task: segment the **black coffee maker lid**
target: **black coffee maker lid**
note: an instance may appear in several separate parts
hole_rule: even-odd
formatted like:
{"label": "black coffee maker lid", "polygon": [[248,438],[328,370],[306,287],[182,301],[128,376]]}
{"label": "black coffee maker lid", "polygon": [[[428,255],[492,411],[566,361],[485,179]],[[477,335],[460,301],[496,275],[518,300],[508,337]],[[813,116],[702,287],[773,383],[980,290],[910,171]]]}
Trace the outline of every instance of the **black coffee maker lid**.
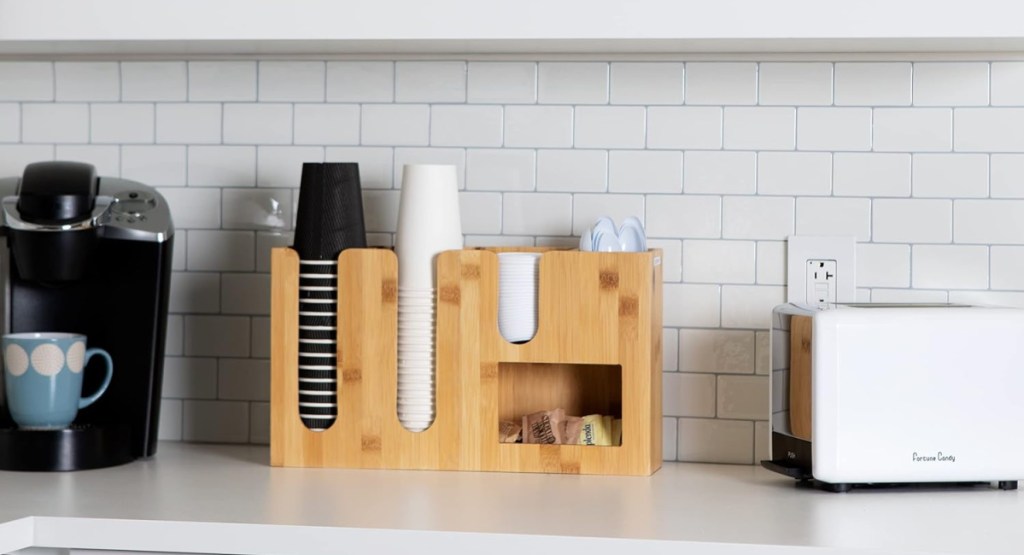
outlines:
{"label": "black coffee maker lid", "polygon": [[72,223],[88,219],[95,205],[95,199],[98,189],[98,180],[94,165],[76,162],[50,161],[29,164],[24,170],[19,191],[17,207],[21,219],[26,222],[44,225],[59,225]]}

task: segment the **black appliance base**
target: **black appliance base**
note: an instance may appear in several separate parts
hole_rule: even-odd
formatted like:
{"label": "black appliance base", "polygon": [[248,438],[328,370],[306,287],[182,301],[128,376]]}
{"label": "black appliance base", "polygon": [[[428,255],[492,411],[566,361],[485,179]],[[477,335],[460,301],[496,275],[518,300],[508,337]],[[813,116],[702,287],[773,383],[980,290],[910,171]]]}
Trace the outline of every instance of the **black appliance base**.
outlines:
{"label": "black appliance base", "polygon": [[[816,480],[805,468],[797,466],[791,466],[770,460],[762,460],[761,466],[771,471],[779,473],[797,480],[797,487],[812,488],[835,493],[845,493],[855,489],[892,489],[896,488],[911,489],[965,488],[991,487],[991,482],[938,482],[916,483],[832,483]],[[995,486],[1000,490],[1016,490],[1018,486],[1018,481],[998,481]]]}
{"label": "black appliance base", "polygon": [[0,428],[0,470],[27,471],[68,471],[92,469],[121,465],[135,460],[136,456],[132,453],[130,429],[126,427],[73,426],[71,428],[58,430],[19,430],[15,428]]}

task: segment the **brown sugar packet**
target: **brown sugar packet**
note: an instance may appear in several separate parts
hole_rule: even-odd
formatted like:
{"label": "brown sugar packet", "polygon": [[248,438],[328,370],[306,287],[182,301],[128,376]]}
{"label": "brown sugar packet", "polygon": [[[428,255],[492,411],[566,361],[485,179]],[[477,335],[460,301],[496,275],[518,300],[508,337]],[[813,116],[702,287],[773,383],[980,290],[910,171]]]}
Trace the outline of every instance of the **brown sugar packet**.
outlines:
{"label": "brown sugar packet", "polygon": [[522,429],[521,425],[514,422],[504,421],[499,423],[499,441],[502,443],[516,443],[520,442]]}
{"label": "brown sugar packet", "polygon": [[541,411],[523,417],[523,443],[534,444],[558,444],[563,442],[562,434],[564,430],[562,423],[564,419],[564,409],[558,409],[551,411]]}
{"label": "brown sugar packet", "polygon": [[574,416],[566,416],[564,423],[565,430],[563,434],[563,439],[566,444],[580,444],[580,435],[583,425],[583,418]]}

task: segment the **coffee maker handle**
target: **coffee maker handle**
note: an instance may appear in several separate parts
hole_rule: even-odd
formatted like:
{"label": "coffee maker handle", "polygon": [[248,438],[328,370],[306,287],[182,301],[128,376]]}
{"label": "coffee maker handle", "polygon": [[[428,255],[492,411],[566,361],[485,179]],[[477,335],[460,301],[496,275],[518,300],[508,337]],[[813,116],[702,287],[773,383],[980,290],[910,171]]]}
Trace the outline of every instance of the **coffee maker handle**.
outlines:
{"label": "coffee maker handle", "polygon": [[105,350],[96,348],[86,350],[85,357],[86,365],[93,355],[99,355],[105,360],[106,366],[106,373],[103,382],[95,393],[89,396],[80,399],[78,408],[81,409],[88,407],[101,397],[109,387],[112,378],[113,370],[112,358]]}

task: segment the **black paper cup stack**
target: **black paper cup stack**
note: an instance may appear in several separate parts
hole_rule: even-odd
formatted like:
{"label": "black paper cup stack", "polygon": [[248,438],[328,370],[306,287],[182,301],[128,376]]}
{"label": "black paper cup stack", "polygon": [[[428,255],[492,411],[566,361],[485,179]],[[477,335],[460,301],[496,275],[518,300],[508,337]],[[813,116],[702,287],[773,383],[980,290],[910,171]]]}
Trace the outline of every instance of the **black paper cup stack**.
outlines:
{"label": "black paper cup stack", "polygon": [[338,282],[338,256],[345,248],[364,248],[366,243],[358,165],[353,163],[305,163],[303,167],[296,224],[294,248],[300,256],[299,283],[299,351],[298,362],[300,419],[310,430],[319,431],[329,428],[337,418],[338,410],[338,346],[337,342]]}

